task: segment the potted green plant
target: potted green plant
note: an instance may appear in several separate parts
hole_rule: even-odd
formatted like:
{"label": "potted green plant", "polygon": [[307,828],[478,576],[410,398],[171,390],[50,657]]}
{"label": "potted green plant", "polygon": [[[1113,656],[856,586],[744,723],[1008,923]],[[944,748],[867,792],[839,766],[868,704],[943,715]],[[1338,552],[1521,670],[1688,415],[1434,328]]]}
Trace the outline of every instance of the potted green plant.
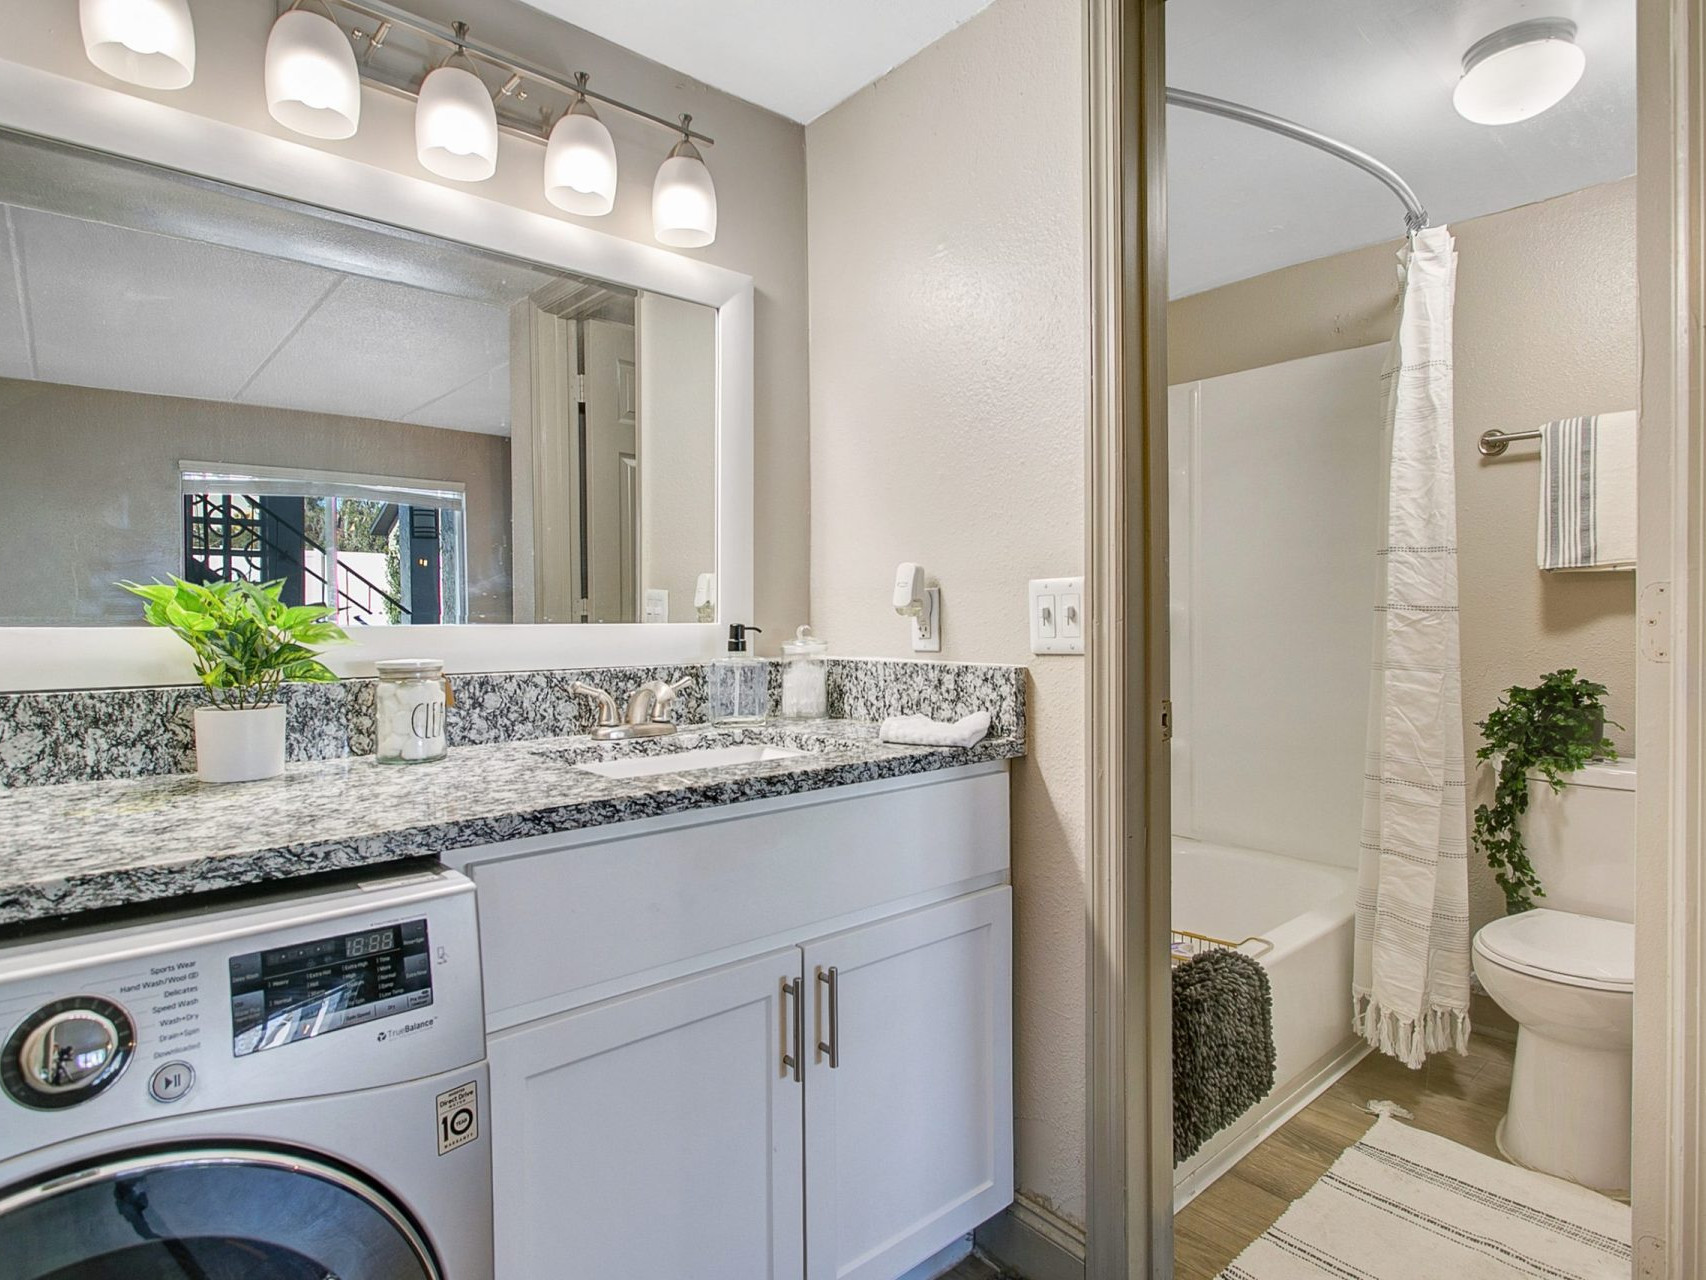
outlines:
{"label": "potted green plant", "polygon": [[175,577],[163,584],[119,584],[144,600],[144,617],[150,624],[169,629],[191,647],[197,674],[212,704],[194,711],[198,777],[205,782],[240,782],[277,776],[284,769],[286,716],[279,692],[286,681],[329,682],[337,678],[318,658],[314,647],[348,638],[330,619],[334,610],[322,605],[291,606],[281,602],[282,581],[258,584],[241,581],[195,584]]}
{"label": "potted green plant", "polygon": [[1544,890],[1528,856],[1519,823],[1528,808],[1530,773],[1539,773],[1555,791],[1562,789],[1565,777],[1597,757],[1616,759],[1614,745],[1603,735],[1607,722],[1604,708],[1605,686],[1579,677],[1576,669],[1563,669],[1544,675],[1535,687],[1512,686],[1501,695],[1499,706],[1478,724],[1485,741],[1476,758],[1495,761],[1497,776],[1493,802],[1476,807],[1473,826],[1474,845],[1485,855],[1506,897],[1507,911],[1513,914],[1533,909],[1535,897],[1544,897]]}

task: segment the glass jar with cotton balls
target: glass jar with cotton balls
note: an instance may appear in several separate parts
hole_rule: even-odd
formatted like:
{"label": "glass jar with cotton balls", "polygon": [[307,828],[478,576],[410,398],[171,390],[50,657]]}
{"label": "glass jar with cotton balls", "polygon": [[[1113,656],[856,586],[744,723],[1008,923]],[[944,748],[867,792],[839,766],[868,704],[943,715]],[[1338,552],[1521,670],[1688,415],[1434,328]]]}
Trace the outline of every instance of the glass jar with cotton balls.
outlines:
{"label": "glass jar with cotton balls", "polygon": [[452,702],[448,680],[444,679],[442,659],[385,659],[375,663],[379,679],[376,690],[376,759],[379,764],[414,764],[441,760],[447,753],[447,714]]}

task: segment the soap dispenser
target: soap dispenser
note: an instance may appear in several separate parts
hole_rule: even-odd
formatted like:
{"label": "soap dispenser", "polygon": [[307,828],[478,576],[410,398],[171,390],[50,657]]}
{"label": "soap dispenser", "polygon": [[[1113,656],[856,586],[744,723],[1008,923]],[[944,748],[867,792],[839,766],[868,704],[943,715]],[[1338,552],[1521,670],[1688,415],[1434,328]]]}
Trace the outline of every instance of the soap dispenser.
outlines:
{"label": "soap dispenser", "polygon": [[761,628],[736,623],[730,625],[726,654],[710,663],[708,671],[708,695],[709,713],[712,723],[721,725],[758,723],[765,719],[768,711],[768,663],[748,652],[748,634],[761,632]]}

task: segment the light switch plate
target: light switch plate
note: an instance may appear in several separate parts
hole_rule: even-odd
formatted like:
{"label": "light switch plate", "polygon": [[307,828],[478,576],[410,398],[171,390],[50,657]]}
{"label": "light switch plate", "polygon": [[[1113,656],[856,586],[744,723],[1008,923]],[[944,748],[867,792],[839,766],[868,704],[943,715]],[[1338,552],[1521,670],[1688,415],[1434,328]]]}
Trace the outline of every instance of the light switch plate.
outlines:
{"label": "light switch plate", "polygon": [[1082,655],[1085,651],[1086,620],[1084,580],[1081,576],[1030,580],[1028,594],[1029,622],[1032,652],[1041,655]]}
{"label": "light switch plate", "polygon": [[643,621],[647,623],[666,623],[669,619],[669,593],[667,589],[649,588],[644,592]]}

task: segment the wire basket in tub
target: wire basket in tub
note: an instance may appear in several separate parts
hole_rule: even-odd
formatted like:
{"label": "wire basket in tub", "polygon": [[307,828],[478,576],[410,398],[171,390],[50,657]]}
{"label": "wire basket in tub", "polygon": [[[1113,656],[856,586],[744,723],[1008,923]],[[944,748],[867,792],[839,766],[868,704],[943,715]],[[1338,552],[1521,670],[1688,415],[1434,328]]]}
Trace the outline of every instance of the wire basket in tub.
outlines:
{"label": "wire basket in tub", "polygon": [[1211,950],[1231,950],[1258,957],[1273,949],[1273,944],[1268,938],[1259,936],[1247,937],[1241,940],[1231,940],[1186,930],[1172,929],[1170,946],[1172,963],[1177,966]]}

